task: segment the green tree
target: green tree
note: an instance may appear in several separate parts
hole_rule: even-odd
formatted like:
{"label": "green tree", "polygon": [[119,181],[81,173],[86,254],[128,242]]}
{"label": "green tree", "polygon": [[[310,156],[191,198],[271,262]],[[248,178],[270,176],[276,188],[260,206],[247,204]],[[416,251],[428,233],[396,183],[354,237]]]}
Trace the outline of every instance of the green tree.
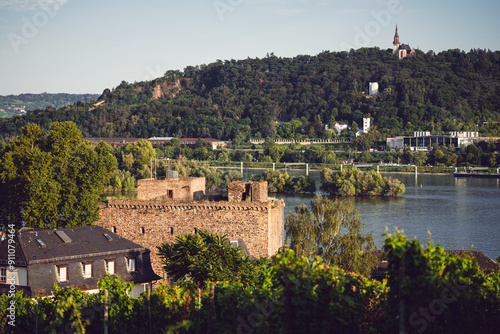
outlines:
{"label": "green tree", "polygon": [[339,160],[338,159],[334,151],[326,151],[323,158],[324,159],[324,163],[329,164],[333,164],[338,163]]}
{"label": "green tree", "polygon": [[255,281],[255,269],[256,263],[242,253],[241,249],[230,244],[226,236],[217,235],[203,230],[199,230],[194,234],[184,234],[177,237],[175,244],[170,244],[166,243],[158,247],[158,253],[162,259],[164,265],[163,267],[170,278],[175,281],[182,280],[191,280],[195,282],[199,288],[204,288],[206,281],[240,281],[246,283]]}
{"label": "green tree", "polygon": [[408,164],[410,164],[413,160],[413,154],[411,153],[411,149],[408,145],[404,145],[403,151],[402,158],[403,163]]}
{"label": "green tree", "polygon": [[489,166],[493,168],[498,167],[497,160],[497,156],[495,152],[491,152],[493,153],[489,154],[489,158],[488,160]]}
{"label": "green tree", "polygon": [[374,141],[372,135],[369,133],[364,133],[359,136],[355,138],[351,141],[351,146],[355,149],[361,151],[367,151],[374,145]]}
{"label": "green tree", "polygon": [[280,161],[283,156],[285,152],[285,148],[277,146],[272,146],[272,147],[264,151],[264,153],[265,155],[270,157],[272,161],[276,162],[280,162]]}
{"label": "green tree", "polygon": [[89,225],[99,218],[98,204],[103,188],[109,181],[116,167],[116,160],[111,153],[109,145],[101,143],[94,147],[88,142],[83,140],[81,133],[73,122],[51,123],[49,134],[44,134],[38,125],[30,124],[22,128],[20,137],[13,141],[12,145],[0,159],[0,224],[13,224],[20,228],[24,226],[50,228]]}
{"label": "green tree", "polygon": [[447,153],[446,155],[445,164],[448,166],[455,166],[458,160],[458,155],[454,153]]}
{"label": "green tree", "polygon": [[364,233],[364,225],[360,220],[358,212],[349,201],[331,200],[326,197],[316,195],[309,210],[305,205],[296,206],[294,212],[287,216],[285,226],[285,244],[291,249],[295,251],[297,255],[312,258],[319,255],[326,264],[337,265],[348,271],[356,272],[368,277],[376,263],[376,258],[372,252],[376,248],[371,233]]}
{"label": "green tree", "polygon": [[487,147],[488,151],[493,152],[496,150],[496,144],[495,139],[491,138],[488,140],[488,144]]}
{"label": "green tree", "polygon": [[417,151],[413,156],[413,159],[415,163],[417,166],[421,166],[425,164],[427,160],[427,155],[425,152],[421,151]]}
{"label": "green tree", "polygon": [[218,155],[217,158],[217,160],[222,161],[229,161],[229,154],[228,150],[224,148]]}
{"label": "green tree", "polygon": [[141,139],[129,144],[125,148],[125,154],[131,154],[134,160],[132,167],[130,170],[132,173],[142,178],[149,177],[151,172],[151,164],[156,156],[156,152],[152,146],[151,142],[145,139]]}

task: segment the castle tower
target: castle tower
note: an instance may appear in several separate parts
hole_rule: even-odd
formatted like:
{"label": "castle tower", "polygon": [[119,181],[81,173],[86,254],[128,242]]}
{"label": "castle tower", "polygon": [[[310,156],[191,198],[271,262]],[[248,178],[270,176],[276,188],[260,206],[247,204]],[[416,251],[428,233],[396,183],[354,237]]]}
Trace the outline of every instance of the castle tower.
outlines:
{"label": "castle tower", "polygon": [[396,53],[396,52],[399,47],[400,43],[399,38],[397,25],[396,24],[396,28],[393,44],[393,52]]}

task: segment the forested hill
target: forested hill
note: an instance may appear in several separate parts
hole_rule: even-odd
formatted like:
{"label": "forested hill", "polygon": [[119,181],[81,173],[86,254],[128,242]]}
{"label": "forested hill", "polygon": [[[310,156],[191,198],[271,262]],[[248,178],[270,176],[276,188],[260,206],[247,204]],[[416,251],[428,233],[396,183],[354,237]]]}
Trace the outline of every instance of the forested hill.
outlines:
{"label": "forested hill", "polygon": [[[124,82],[112,90],[106,89],[96,104],[81,102],[54,110],[50,109],[33,111],[24,116],[0,120],[1,135],[14,136],[26,122],[35,122],[46,128],[51,121],[70,120],[76,122],[85,136],[104,137],[149,137],[153,136],[208,137],[223,139],[257,137],[293,136],[321,137],[330,135],[323,125],[332,125],[334,120],[351,124],[369,116],[383,135],[393,135],[425,130],[437,133],[442,131],[479,130],[481,134],[499,136],[499,126],[492,121],[500,121],[500,51],[472,50],[468,53],[458,50],[449,50],[438,54],[418,52],[416,58],[399,60],[389,52],[375,48],[365,48],[346,52],[324,52],[314,56],[301,55],[291,58],[282,58],[271,54],[262,59],[219,61],[207,65],[189,66],[182,71],[167,71],[163,78],[131,84]],[[379,94],[367,99],[369,82],[379,82]]]}
{"label": "forested hill", "polygon": [[16,115],[22,115],[26,111],[40,109],[44,109],[47,107],[59,108],[68,105],[72,104],[78,101],[84,101],[89,102],[93,99],[97,99],[100,95],[96,94],[75,94],[59,93],[55,94],[49,93],[42,93],[40,94],[31,94],[9,95],[4,96],[0,95],[0,117],[10,117]]}

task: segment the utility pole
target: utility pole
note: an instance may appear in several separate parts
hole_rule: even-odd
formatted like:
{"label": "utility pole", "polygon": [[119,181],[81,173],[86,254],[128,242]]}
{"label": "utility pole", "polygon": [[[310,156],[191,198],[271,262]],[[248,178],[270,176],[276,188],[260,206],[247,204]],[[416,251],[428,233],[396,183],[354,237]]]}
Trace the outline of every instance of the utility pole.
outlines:
{"label": "utility pole", "polygon": [[104,328],[103,330],[104,334],[108,334],[108,291],[106,288],[104,291],[104,317],[103,315],[104,321]]}

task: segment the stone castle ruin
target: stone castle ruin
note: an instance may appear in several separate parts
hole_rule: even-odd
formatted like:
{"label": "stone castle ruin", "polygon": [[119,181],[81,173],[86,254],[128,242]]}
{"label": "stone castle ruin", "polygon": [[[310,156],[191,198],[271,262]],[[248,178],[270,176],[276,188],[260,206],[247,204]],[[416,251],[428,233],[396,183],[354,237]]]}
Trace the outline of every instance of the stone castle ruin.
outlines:
{"label": "stone castle ruin", "polygon": [[142,200],[162,199],[169,201],[196,201],[203,200],[205,196],[205,178],[199,177],[178,177],[176,178],[167,178],[162,180],[146,179],[138,180],[138,190],[137,197]]}
{"label": "stone castle ruin", "polygon": [[139,180],[138,185],[138,200],[113,200],[101,204],[101,218],[95,223],[151,250],[152,267],[157,274],[165,278],[160,257],[156,255],[157,247],[166,242],[174,243],[178,234],[193,233],[200,229],[227,236],[231,240],[242,240],[251,257],[273,256],[283,244],[283,232],[284,200],[270,200],[267,195],[267,182],[233,182],[228,185],[228,201],[208,201],[205,196],[205,178],[184,177],[180,178],[168,178],[164,180]]}

